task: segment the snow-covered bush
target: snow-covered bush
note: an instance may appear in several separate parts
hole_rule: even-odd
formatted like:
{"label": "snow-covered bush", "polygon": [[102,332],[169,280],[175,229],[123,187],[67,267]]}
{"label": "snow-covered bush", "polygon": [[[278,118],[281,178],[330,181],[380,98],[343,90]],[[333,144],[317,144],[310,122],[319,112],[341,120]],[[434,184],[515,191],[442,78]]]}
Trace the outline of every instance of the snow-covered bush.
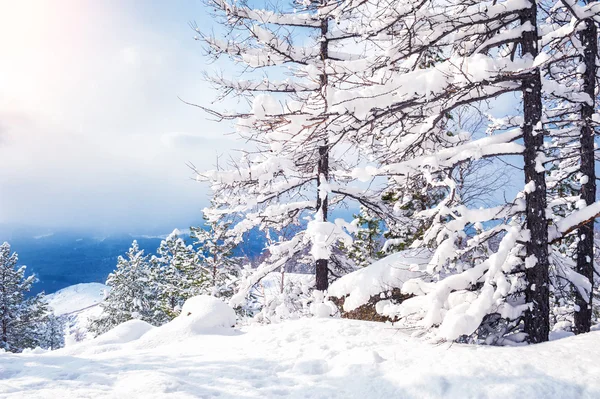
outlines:
{"label": "snow-covered bush", "polygon": [[427,266],[431,260],[433,253],[430,249],[412,249],[398,252],[381,259],[374,263],[340,278],[329,287],[328,294],[341,308],[342,317],[377,321],[396,320],[396,315],[387,314],[389,307],[398,304],[409,296],[401,293],[400,290],[405,282],[411,279],[425,276]]}
{"label": "snow-covered bush", "polygon": [[314,289],[314,278],[308,274],[307,276],[295,275],[292,279],[286,274],[272,273],[266,280],[262,282],[262,305],[254,317],[254,320],[265,323],[274,323],[289,319],[296,319],[302,317],[310,316],[310,305],[312,301],[312,293]]}

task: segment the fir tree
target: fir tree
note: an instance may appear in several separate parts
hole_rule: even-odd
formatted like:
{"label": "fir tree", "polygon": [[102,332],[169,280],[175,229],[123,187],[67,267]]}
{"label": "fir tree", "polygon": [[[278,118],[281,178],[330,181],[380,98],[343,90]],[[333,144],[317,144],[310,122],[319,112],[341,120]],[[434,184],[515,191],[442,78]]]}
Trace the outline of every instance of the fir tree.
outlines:
{"label": "fir tree", "polygon": [[208,271],[212,288],[212,295],[220,297],[230,297],[233,293],[233,286],[240,276],[241,268],[241,259],[234,257],[233,251],[237,244],[228,232],[229,224],[223,221],[214,221],[208,223],[208,229],[201,227],[191,227],[191,236],[194,240],[194,244],[197,248],[197,252],[204,269]]}
{"label": "fir tree", "polygon": [[96,334],[101,334],[126,321],[133,319],[140,319],[155,325],[159,325],[165,322],[168,318],[156,307],[157,297],[156,289],[150,284],[151,280],[148,256],[144,256],[144,251],[139,249],[137,242],[133,241],[132,245],[125,257],[119,256],[116,270],[109,275],[106,284],[110,289],[105,300],[101,305],[102,313],[99,318],[93,320],[89,329]]}
{"label": "fir tree", "polygon": [[198,295],[211,293],[211,274],[201,263],[198,255],[191,246],[186,244],[178,235],[180,231],[176,230],[162,241],[157,251],[157,255],[151,259],[152,271],[151,275],[152,283],[157,288],[157,300],[158,308],[170,319],[176,317],[186,299]]}
{"label": "fir tree", "polygon": [[65,341],[66,318],[62,316],[57,316],[52,313],[49,313],[41,324],[39,332],[39,346],[44,349],[55,350],[64,347]]}
{"label": "fir tree", "polygon": [[348,257],[354,261],[357,265],[362,267],[367,266],[383,256],[382,247],[383,232],[381,226],[383,222],[379,219],[370,215],[368,209],[361,206],[359,214],[354,215],[355,218],[353,222],[357,227],[352,246],[348,249]]}
{"label": "fir tree", "polygon": [[0,348],[8,351],[19,352],[24,349],[39,346],[41,342],[40,329],[49,310],[42,294],[27,298],[26,295],[30,290],[35,279],[34,275],[25,277],[26,266],[17,267],[18,255],[10,252],[10,245],[5,242],[0,247]]}

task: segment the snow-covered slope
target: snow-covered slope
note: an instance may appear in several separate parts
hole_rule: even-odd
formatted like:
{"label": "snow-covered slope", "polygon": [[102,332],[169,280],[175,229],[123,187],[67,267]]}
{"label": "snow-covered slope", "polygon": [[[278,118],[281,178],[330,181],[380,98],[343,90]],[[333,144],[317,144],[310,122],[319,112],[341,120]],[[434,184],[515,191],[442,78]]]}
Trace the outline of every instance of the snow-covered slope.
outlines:
{"label": "snow-covered slope", "polygon": [[48,304],[53,308],[55,314],[60,315],[75,313],[99,304],[104,299],[104,293],[108,288],[106,285],[98,283],[84,283],[67,287],[52,294],[46,296]]}
{"label": "snow-covered slope", "polygon": [[108,288],[106,285],[98,283],[83,283],[64,288],[52,294],[46,296],[48,304],[53,310],[55,314],[67,317],[65,336],[66,334],[65,345],[70,346],[77,342],[93,338],[88,331],[90,320],[99,316],[102,311],[100,305]]}
{"label": "snow-covered slope", "polygon": [[600,331],[534,346],[517,348],[475,347],[455,344],[431,345],[411,337],[389,325],[343,319],[303,319],[271,325],[253,325],[239,329],[201,330],[191,329],[188,323],[156,328],[139,321],[128,322],[108,339],[97,339],[45,354],[0,354],[0,397],[7,398],[213,398],[461,398],[600,398]]}

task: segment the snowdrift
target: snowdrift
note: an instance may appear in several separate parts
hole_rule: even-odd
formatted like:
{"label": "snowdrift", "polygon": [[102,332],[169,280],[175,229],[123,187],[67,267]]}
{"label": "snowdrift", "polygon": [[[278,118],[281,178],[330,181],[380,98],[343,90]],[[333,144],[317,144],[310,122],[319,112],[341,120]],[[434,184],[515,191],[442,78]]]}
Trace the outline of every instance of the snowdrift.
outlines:
{"label": "snowdrift", "polygon": [[234,334],[232,328],[236,322],[236,314],[229,306],[222,301],[211,296],[202,295],[188,299],[184,304],[180,315],[170,322],[159,327],[155,327],[142,320],[130,320],[91,340],[70,346],[62,351],[72,355],[95,354],[123,350],[125,343],[136,349],[148,349],[167,345],[204,334]]}
{"label": "snowdrift", "polygon": [[145,349],[154,348],[192,338],[199,335],[208,334],[235,334],[232,328],[236,323],[236,315],[232,308],[222,301],[211,296],[202,295],[188,299],[183,306],[180,315],[170,322],[162,326],[153,329],[142,336],[139,340],[134,343],[134,348],[141,348]]}

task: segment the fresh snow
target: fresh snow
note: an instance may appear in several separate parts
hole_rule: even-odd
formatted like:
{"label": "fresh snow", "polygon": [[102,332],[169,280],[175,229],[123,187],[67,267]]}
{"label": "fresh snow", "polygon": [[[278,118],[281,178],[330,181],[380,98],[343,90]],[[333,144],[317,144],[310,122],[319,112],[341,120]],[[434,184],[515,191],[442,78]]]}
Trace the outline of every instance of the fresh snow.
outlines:
{"label": "fresh snow", "polygon": [[387,324],[341,319],[301,319],[270,325],[255,324],[236,329],[228,328],[199,332],[181,331],[189,326],[172,322],[157,328],[136,320],[125,323],[97,339],[52,352],[18,354],[0,353],[0,398],[213,398],[462,398],[600,398],[600,331],[547,343],[523,347],[476,347],[457,344],[430,345]]}

